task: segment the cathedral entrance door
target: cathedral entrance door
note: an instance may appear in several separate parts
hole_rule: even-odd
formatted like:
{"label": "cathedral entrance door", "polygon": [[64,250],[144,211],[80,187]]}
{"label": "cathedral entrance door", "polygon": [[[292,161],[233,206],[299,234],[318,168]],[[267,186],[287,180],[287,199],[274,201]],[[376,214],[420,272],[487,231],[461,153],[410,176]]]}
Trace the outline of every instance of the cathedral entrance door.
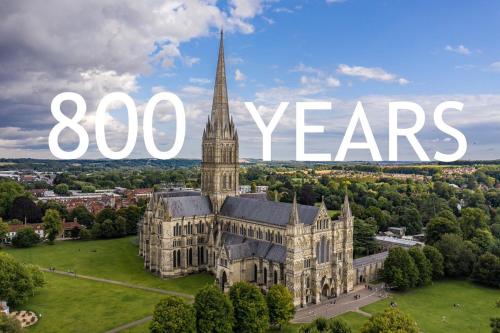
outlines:
{"label": "cathedral entrance door", "polygon": [[330,288],[328,284],[324,284],[322,290],[321,299],[324,300],[328,298],[329,294],[329,290]]}

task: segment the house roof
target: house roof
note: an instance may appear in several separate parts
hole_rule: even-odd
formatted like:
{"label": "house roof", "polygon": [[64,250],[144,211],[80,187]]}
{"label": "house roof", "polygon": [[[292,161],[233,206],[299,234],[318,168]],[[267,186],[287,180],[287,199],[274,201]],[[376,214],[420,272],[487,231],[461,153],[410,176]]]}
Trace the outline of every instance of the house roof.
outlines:
{"label": "house roof", "polygon": [[[286,226],[289,220],[290,215],[292,211],[292,204],[272,201],[266,201],[240,197],[227,197],[221,209],[220,215],[225,216],[275,225]],[[307,225],[313,224],[316,217],[319,211],[319,208],[314,206],[298,205],[298,210],[300,222]]]}
{"label": "house roof", "polygon": [[229,259],[234,260],[256,257],[276,262],[285,263],[286,255],[286,249],[283,245],[275,244],[270,242],[244,237],[230,233],[224,232],[222,236],[222,241],[224,245],[229,251]]}

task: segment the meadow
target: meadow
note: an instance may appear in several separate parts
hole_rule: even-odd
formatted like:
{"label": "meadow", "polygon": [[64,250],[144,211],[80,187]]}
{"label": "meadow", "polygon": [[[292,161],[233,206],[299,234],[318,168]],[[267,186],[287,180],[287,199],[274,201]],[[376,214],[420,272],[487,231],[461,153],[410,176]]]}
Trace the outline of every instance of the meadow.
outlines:
{"label": "meadow", "polygon": [[[165,295],[153,292],[113,285],[106,283],[65,276],[46,272],[47,285],[36,293],[23,308],[43,315],[38,323],[27,332],[51,333],[58,332],[102,332],[146,317],[152,314],[154,305]],[[195,274],[180,278],[163,280],[144,270],[142,258],[138,256],[136,237],[94,241],[60,241],[53,245],[41,245],[26,249],[2,249],[22,262],[35,264],[45,268],[54,267],[58,270],[75,272],[79,274],[119,281],[141,286],[151,287],[194,295],[203,285],[213,282],[213,277],[208,274]],[[415,319],[422,331],[428,333],[454,332],[461,333],[489,332],[489,317],[500,316],[500,308],[496,308],[495,303],[500,297],[500,290],[487,288],[465,281],[446,280],[437,282],[430,286],[409,291],[405,293],[395,293],[388,299],[379,301],[360,309],[371,314],[383,311],[393,301],[402,310]],[[348,322],[354,332],[358,332],[368,318],[354,311],[338,316]],[[148,333],[149,323],[145,323],[122,332],[137,333]],[[281,330],[280,333],[297,333],[301,325],[289,325]],[[274,329],[269,333],[278,333]]]}

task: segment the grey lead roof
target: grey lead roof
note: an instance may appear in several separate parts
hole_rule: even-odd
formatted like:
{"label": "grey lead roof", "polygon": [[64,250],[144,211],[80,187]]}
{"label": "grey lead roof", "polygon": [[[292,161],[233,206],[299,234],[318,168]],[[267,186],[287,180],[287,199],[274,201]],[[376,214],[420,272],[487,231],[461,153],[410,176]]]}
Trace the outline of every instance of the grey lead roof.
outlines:
{"label": "grey lead roof", "polygon": [[223,243],[229,251],[230,260],[240,260],[238,259],[257,257],[276,262],[285,263],[286,255],[286,248],[281,245],[245,237],[225,232],[222,236]]}
{"label": "grey lead roof", "polygon": [[[292,210],[292,204],[272,201],[266,201],[240,197],[227,197],[220,212],[220,215],[230,217],[248,220],[275,225],[286,226],[289,220],[290,214]],[[314,206],[298,205],[299,219],[301,223],[308,225],[313,224],[319,208]]]}
{"label": "grey lead roof", "polygon": [[169,212],[172,217],[199,216],[212,214],[212,210],[210,200],[205,196],[193,196],[170,197],[162,197]]}
{"label": "grey lead roof", "polygon": [[383,252],[367,256],[356,259],[353,260],[353,265],[355,268],[360,267],[378,262],[384,261],[387,256],[388,256],[388,252],[386,251],[384,252]]}

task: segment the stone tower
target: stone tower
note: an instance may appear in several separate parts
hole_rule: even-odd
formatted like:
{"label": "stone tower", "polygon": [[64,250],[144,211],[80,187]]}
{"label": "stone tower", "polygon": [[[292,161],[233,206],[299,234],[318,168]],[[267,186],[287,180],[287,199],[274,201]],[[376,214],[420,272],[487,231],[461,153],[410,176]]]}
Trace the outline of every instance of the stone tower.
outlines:
{"label": "stone tower", "polygon": [[343,224],[344,235],[343,238],[344,243],[343,246],[343,279],[344,283],[342,292],[348,292],[352,290],[354,286],[353,254],[353,232],[354,218],[351,212],[348,196],[346,191],[344,202],[341,209],[341,214],[340,218]]}
{"label": "stone tower", "polygon": [[239,189],[239,184],[238,137],[232,117],[229,116],[229,110],[225,66],[223,37],[223,33],[221,30],[218,58],[215,81],[212,109],[203,133],[202,146],[201,183],[202,194],[209,196],[215,213],[218,213],[226,197],[238,195]]}

